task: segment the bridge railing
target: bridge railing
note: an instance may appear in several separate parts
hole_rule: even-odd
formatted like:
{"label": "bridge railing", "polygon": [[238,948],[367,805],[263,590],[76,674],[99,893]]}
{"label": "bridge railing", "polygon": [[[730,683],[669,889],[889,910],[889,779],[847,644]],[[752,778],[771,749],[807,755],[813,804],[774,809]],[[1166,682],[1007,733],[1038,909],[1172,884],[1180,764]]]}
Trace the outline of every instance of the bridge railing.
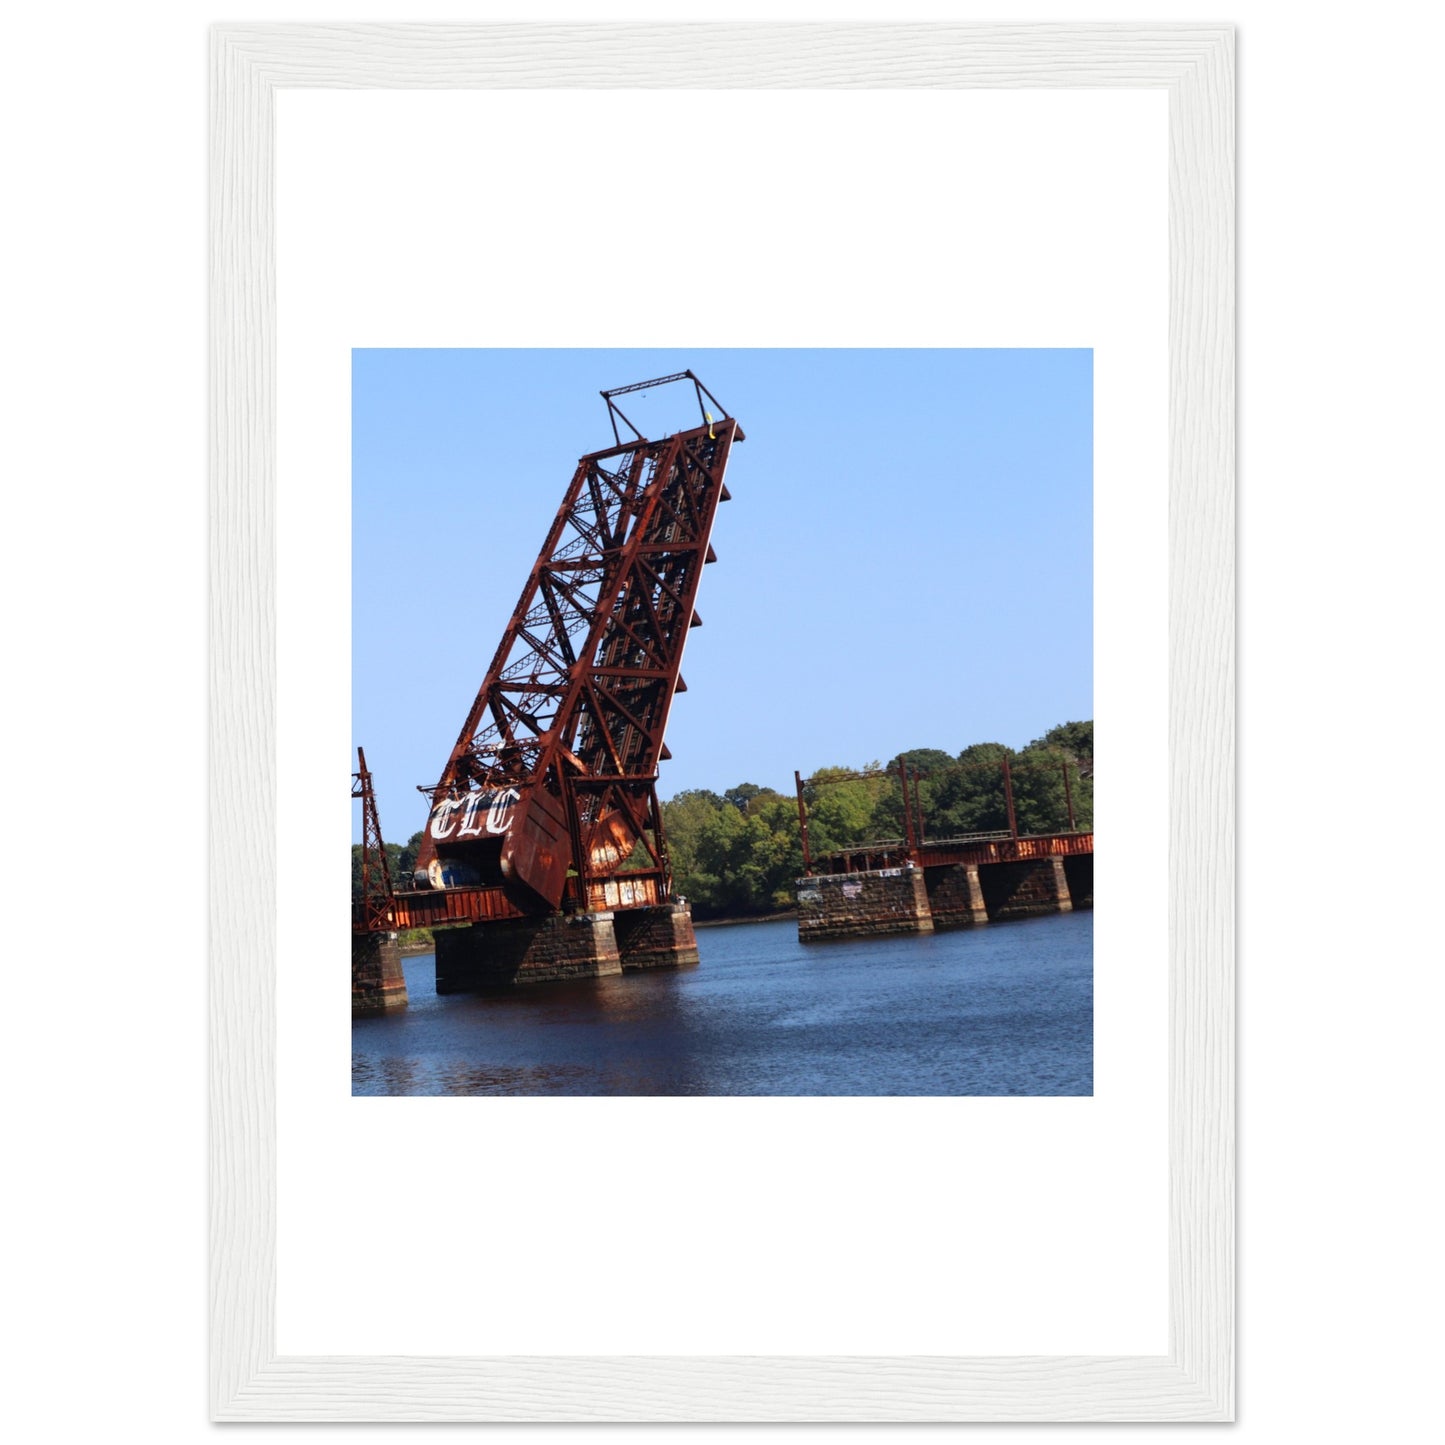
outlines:
{"label": "bridge railing", "polygon": [[1015,838],[1007,834],[996,838],[967,841],[928,842],[920,851],[919,860],[923,866],[942,866],[955,863],[980,864],[1021,861],[1092,854],[1094,850],[1092,831],[1046,835],[1026,836]]}
{"label": "bridge railing", "polygon": [[813,860],[818,871],[837,874],[912,863],[925,867],[964,863],[972,864],[1022,861],[1093,853],[1093,832],[1089,831],[1015,837],[1007,831],[968,834],[945,839],[930,839],[910,850],[902,840],[883,840],[834,851]]}

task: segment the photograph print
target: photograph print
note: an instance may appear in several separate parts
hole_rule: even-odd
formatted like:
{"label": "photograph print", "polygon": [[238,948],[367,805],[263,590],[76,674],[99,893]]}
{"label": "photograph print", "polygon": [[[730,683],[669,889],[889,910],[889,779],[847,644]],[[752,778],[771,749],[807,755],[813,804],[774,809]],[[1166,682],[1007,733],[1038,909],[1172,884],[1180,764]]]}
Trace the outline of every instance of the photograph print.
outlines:
{"label": "photograph print", "polygon": [[1091,1096],[1093,1092],[1093,353],[1087,349],[355,350],[352,354],[352,1094],[361,1095]]}

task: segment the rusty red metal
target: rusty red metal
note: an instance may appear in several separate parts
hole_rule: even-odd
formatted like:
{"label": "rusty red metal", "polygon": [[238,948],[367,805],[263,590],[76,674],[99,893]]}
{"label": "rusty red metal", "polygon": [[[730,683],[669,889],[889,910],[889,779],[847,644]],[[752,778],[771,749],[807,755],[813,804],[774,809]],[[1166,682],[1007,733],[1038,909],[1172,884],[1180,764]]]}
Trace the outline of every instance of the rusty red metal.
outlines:
{"label": "rusty red metal", "polygon": [[503,887],[473,887],[401,892],[394,897],[395,926],[398,930],[474,923],[526,917],[529,911],[517,904]]}
{"label": "rusty red metal", "polygon": [[920,851],[918,862],[926,867],[954,864],[974,864],[1031,860],[1050,857],[1075,856],[1094,853],[1093,836],[1091,832],[1072,833],[955,841],[946,840],[925,845]]}
{"label": "rusty red metal", "polygon": [[915,828],[915,834],[920,844],[925,840],[925,820],[922,808],[919,784],[921,775],[915,768],[912,772],[913,788],[913,804],[916,817]]}
{"label": "rusty red metal", "polygon": [[[668,757],[664,736],[687,633],[702,622],[694,607],[702,569],[715,558],[709,539],[717,505],[730,497],[723,480],[732,445],[744,434],[691,371],[604,392],[616,446],[582,456],[438,783],[421,788],[431,804],[416,876],[437,891],[491,891],[522,913],[568,907],[639,906],[671,897],[671,875],[655,787],[659,762]],[[644,438],[615,404],[617,396],[679,381],[692,382],[704,423],[658,440]],[[430,911],[421,889],[405,906],[420,915]],[[620,440],[618,419],[637,435],[632,443]],[[722,413],[716,419],[703,407],[704,396]]]}
{"label": "rusty red metal", "polygon": [[795,769],[795,780],[801,841],[805,877],[812,874],[812,863],[809,846],[809,839],[803,781],[799,772]]}
{"label": "rusty red metal", "polygon": [[1002,759],[1002,766],[1009,830],[1012,837],[1017,839],[1018,831],[1012,786],[1011,770],[1009,758],[1006,753]]}
{"label": "rusty red metal", "polygon": [[911,853],[916,850],[918,839],[914,829],[913,811],[909,796],[909,771],[906,761],[900,758],[899,769],[906,843]]}
{"label": "rusty red metal", "polygon": [[865,845],[836,852],[814,860],[814,872],[829,875],[852,873],[913,864],[920,867],[1024,861],[1055,856],[1073,856],[1094,853],[1093,836],[1091,832],[1014,836],[1001,833],[925,842],[910,851],[902,841],[891,847],[883,843]]}
{"label": "rusty red metal", "polygon": [[371,776],[367,767],[363,749],[358,746],[358,769],[353,775],[352,797],[362,802],[363,817],[360,896],[353,903],[353,931],[361,933],[396,929],[394,893],[388,860],[382,836]]}

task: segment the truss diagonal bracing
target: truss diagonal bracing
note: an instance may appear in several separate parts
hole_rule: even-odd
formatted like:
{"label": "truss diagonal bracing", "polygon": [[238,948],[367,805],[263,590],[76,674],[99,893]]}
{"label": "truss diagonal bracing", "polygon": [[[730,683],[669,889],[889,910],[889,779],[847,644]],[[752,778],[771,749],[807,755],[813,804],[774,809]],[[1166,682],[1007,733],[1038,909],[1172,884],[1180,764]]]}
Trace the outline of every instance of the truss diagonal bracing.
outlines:
{"label": "truss diagonal bracing", "polygon": [[385,845],[383,841],[372,781],[363,750],[358,747],[358,769],[352,776],[352,797],[363,802],[363,832],[361,848],[361,887],[353,905],[353,927],[356,932],[390,931],[395,925],[393,887]]}
{"label": "truss diagonal bracing", "polygon": [[[655,786],[673,694],[685,688],[678,674],[687,631],[701,623],[694,606],[703,566],[714,559],[709,542],[716,506],[728,497],[724,477],[731,446],[743,436],[732,417],[714,420],[704,411],[703,425],[654,441],[642,438],[582,457],[438,783],[425,789],[432,804],[417,866],[433,889],[522,885],[539,903],[591,907],[626,899],[660,903],[670,895],[670,876]],[[659,381],[604,394],[616,426],[614,396]],[[696,386],[700,407],[706,391],[690,372],[678,375]]]}

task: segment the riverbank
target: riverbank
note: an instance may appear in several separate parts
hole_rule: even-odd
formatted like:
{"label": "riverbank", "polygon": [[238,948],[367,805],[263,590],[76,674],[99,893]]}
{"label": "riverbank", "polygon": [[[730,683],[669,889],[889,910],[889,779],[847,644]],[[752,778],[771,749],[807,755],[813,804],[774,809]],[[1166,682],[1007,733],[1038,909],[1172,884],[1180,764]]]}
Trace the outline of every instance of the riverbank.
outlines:
{"label": "riverbank", "polygon": [[694,929],[750,924],[771,923],[786,920],[796,919],[797,915],[796,909],[788,909],[768,914],[756,914],[710,918],[705,920],[693,918]]}

